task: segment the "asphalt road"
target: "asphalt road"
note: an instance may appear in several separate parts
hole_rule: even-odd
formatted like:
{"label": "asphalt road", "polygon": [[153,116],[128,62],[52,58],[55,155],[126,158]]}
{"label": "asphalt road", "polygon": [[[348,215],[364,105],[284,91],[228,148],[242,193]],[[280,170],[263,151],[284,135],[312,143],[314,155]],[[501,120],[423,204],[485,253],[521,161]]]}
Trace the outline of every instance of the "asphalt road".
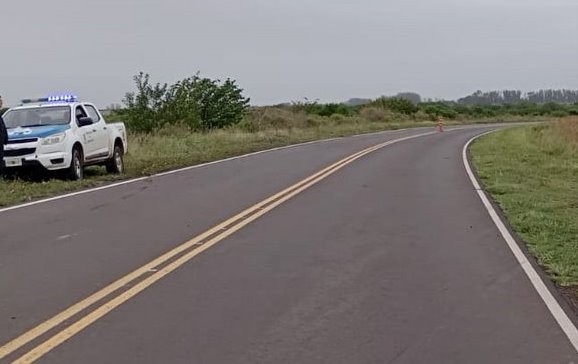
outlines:
{"label": "asphalt road", "polygon": [[[392,132],[322,142],[269,152],[14,210],[0,212],[0,347],[22,334],[30,340],[18,341],[0,361],[13,362],[53,337],[68,337],[61,344],[40,351],[39,363],[553,363],[578,363],[578,356],[507,247],[468,179],[461,157],[462,147],[472,136],[490,129],[483,126],[427,135],[393,144],[357,159],[270,210],[262,206],[253,211],[263,215],[239,229],[221,228],[228,234],[152,284],[118,304],[107,300],[139,287],[139,280],[132,281],[37,335],[31,336],[31,329],[129,273],[223,221],[348,156],[384,141],[425,133],[423,129]],[[86,327],[70,335],[59,334],[100,307],[110,308]],[[168,258],[158,269],[147,269],[140,281],[156,276],[183,254]]]}

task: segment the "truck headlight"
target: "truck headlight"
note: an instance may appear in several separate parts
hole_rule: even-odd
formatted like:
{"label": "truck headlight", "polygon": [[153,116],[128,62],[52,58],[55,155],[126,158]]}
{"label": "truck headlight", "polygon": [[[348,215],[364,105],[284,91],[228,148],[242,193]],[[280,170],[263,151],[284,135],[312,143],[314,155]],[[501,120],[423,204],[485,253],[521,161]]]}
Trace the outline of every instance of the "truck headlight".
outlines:
{"label": "truck headlight", "polygon": [[57,144],[63,142],[65,138],[65,133],[61,133],[53,135],[52,135],[41,140],[41,145],[45,146],[50,145]]}

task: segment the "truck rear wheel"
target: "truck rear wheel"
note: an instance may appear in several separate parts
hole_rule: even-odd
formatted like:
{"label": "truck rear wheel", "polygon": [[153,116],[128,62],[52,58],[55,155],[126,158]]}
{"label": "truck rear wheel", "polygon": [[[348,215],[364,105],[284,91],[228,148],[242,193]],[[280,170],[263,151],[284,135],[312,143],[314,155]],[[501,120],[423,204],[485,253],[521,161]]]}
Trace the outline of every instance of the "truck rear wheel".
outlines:
{"label": "truck rear wheel", "polygon": [[117,143],[114,148],[113,154],[111,158],[107,161],[106,168],[107,172],[110,173],[120,174],[124,172],[123,150]]}
{"label": "truck rear wheel", "polygon": [[75,146],[72,151],[72,156],[71,160],[70,165],[67,170],[67,175],[68,179],[73,180],[79,180],[83,179],[83,158],[81,149],[77,146]]}

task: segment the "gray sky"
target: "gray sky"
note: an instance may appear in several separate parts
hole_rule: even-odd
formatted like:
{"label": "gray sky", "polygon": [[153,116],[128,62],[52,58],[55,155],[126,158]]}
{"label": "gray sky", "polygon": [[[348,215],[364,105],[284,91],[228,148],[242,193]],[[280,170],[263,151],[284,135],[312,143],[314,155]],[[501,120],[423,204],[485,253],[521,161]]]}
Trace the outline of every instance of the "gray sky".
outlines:
{"label": "gray sky", "polygon": [[103,107],[113,103],[120,103],[125,93],[133,89],[132,77],[141,70],[150,73],[155,81],[170,83],[192,75],[198,70],[207,78],[235,78],[255,105],[301,100],[305,97],[325,102],[346,100],[351,97],[374,97],[405,91],[419,92],[423,97],[456,98],[478,90],[505,89],[578,88],[578,0],[287,0],[157,0],[30,0],[26,1],[6,0],[1,3],[1,32],[0,92],[9,106],[22,98],[39,96],[56,91],[70,91]]}

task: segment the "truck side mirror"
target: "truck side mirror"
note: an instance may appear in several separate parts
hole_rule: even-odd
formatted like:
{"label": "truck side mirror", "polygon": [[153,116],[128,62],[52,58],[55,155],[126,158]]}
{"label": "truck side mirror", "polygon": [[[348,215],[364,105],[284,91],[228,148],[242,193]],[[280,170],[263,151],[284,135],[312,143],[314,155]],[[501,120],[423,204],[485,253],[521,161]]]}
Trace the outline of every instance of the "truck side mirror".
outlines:
{"label": "truck side mirror", "polygon": [[91,117],[82,117],[78,118],[78,124],[80,127],[87,126],[93,124],[93,121]]}

